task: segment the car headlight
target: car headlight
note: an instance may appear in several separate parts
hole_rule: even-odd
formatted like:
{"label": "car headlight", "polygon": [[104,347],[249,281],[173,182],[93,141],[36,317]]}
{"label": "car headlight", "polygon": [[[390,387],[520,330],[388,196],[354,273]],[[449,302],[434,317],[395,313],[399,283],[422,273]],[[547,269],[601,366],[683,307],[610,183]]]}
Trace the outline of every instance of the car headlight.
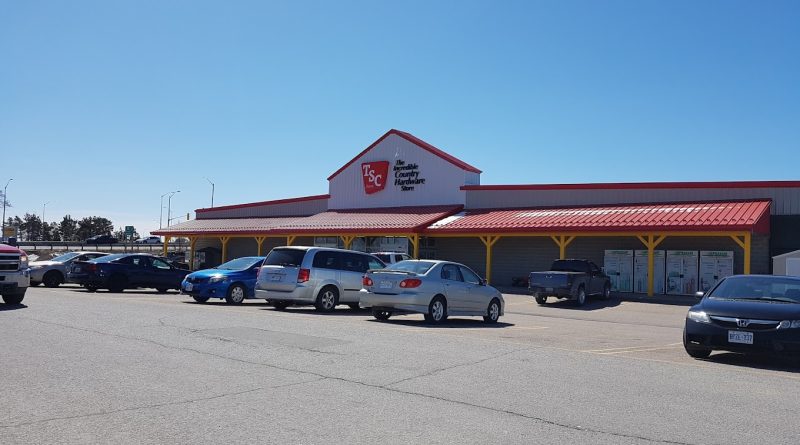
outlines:
{"label": "car headlight", "polygon": [[777,328],[778,329],[800,328],[800,320],[785,320],[781,321]]}
{"label": "car headlight", "polygon": [[223,282],[227,280],[227,277],[226,277],[222,275],[215,275],[217,276],[213,276],[209,279],[209,283],[218,283]]}
{"label": "car headlight", "polygon": [[690,320],[701,323],[710,323],[711,321],[707,313],[703,311],[694,311],[690,310],[687,315],[687,318]]}
{"label": "car headlight", "polygon": [[27,269],[28,267],[28,257],[25,255],[21,255],[20,258],[20,268],[23,269]]}

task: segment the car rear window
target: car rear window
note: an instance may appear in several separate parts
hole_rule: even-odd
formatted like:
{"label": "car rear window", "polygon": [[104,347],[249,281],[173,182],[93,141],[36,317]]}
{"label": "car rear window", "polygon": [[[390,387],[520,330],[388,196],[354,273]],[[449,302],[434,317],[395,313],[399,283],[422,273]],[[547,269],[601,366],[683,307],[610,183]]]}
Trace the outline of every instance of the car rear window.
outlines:
{"label": "car rear window", "polygon": [[390,263],[391,261],[391,256],[387,254],[375,254],[375,256],[385,263]]}
{"label": "car rear window", "polygon": [[402,261],[389,266],[387,266],[386,270],[398,271],[407,272],[412,272],[418,274],[425,274],[436,264],[432,262],[424,261],[406,260],[408,261]]}
{"label": "car rear window", "polygon": [[113,262],[121,258],[124,258],[130,255],[128,254],[110,254],[112,255],[107,255],[90,261],[101,263]]}
{"label": "car rear window", "polygon": [[574,260],[557,260],[552,264],[551,269],[552,271],[575,272],[589,272],[589,268],[588,264],[584,261]]}
{"label": "car rear window", "polygon": [[269,266],[300,266],[306,253],[306,250],[296,249],[282,249],[276,248],[271,251],[262,265]]}

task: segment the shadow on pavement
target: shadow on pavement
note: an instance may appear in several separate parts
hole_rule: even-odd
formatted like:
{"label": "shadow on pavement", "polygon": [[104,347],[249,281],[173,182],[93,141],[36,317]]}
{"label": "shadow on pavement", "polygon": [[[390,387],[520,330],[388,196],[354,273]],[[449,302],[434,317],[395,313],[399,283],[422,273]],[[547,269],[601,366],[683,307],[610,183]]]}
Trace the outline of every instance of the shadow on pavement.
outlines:
{"label": "shadow on pavement", "polygon": [[[362,309],[351,309],[345,306],[338,306],[333,312],[321,312],[312,307],[307,307],[303,306],[299,307],[293,307],[289,307],[278,312],[293,313],[316,316],[367,316],[371,314],[370,310]],[[279,311],[276,309],[272,308],[272,305],[266,304],[270,307],[263,310],[272,310]]]}
{"label": "shadow on pavement", "polygon": [[28,306],[24,305],[26,304],[0,304],[0,312],[5,311],[9,311],[23,309],[27,308]]}
{"label": "shadow on pavement", "polygon": [[249,307],[252,306],[266,308],[270,308],[273,307],[262,300],[258,301],[246,300],[241,304],[228,304],[225,300],[219,299],[215,301],[198,302],[192,299],[188,296],[185,296],[190,300],[181,301],[181,303],[186,304],[194,305],[215,306],[226,306],[230,307],[243,306]]}
{"label": "shadow on pavement", "polygon": [[762,354],[747,354],[728,352],[715,352],[707,359],[703,359],[705,361],[735,366],[745,367],[762,370],[780,371],[797,373],[800,372],[800,356],[796,357],[790,357]]}
{"label": "shadow on pavement", "polygon": [[428,322],[424,320],[414,319],[400,319],[390,318],[389,320],[383,321],[372,319],[368,320],[369,322],[380,323],[391,325],[405,326],[425,328],[448,329],[492,329],[512,327],[514,324],[500,321],[492,324],[484,322],[482,319],[453,318],[449,318],[441,324],[436,324]]}
{"label": "shadow on pavement", "polygon": [[545,305],[540,305],[531,299],[532,305],[538,306],[544,308],[551,306],[556,308],[577,310],[582,311],[589,311],[619,306],[621,304],[621,300],[612,297],[610,300],[602,300],[595,298],[594,299],[590,297],[583,306],[577,306],[572,300],[562,300],[552,301],[555,299],[551,297]]}

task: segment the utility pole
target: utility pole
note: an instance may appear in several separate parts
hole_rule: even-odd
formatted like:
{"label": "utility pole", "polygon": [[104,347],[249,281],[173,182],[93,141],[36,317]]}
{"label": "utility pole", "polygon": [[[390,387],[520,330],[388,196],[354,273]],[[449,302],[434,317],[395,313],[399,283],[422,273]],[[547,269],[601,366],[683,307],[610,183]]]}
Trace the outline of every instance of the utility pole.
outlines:
{"label": "utility pole", "polygon": [[168,223],[167,227],[171,226],[170,225],[171,204],[171,199],[173,195],[180,192],[180,190],[178,190],[170,193],[168,199]]}
{"label": "utility pole", "polygon": [[13,177],[7,181],[7,182],[4,188],[3,201],[2,227],[2,233],[0,233],[0,240],[4,239],[5,237],[5,227],[6,221],[5,217],[6,213],[7,195],[7,188],[10,182],[13,181]]}
{"label": "utility pole", "polygon": [[159,229],[163,228],[162,227],[163,215],[163,198],[168,195],[176,193],[180,191],[174,191],[172,192],[168,192],[164,194],[161,195],[160,206],[160,208]]}
{"label": "utility pole", "polygon": [[214,206],[214,199],[215,185],[211,180],[206,177],[205,179],[212,185],[211,205],[211,208],[215,207]]}

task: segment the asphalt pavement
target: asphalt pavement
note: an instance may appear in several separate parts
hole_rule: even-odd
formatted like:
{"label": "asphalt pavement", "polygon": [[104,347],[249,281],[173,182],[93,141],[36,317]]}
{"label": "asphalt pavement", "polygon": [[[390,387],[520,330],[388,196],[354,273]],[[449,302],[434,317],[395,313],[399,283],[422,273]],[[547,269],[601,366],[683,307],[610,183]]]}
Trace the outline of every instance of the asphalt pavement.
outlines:
{"label": "asphalt pavement", "polygon": [[375,322],[368,313],[341,308],[329,316],[302,307],[279,312],[255,299],[237,307],[218,303],[199,304],[177,293],[162,295],[149,291],[89,293],[73,287],[30,289],[21,307],[0,306],[0,444],[63,443],[264,443],[286,444],[377,443],[705,444],[800,443],[797,390],[800,379],[794,362],[716,352],[709,360],[692,360],[681,348],[681,332],[686,306],[631,301],[592,302],[581,309],[562,302],[539,307],[527,296],[507,295],[506,315],[497,326],[485,325],[480,318],[454,319],[440,328],[425,324],[421,316],[394,317],[387,322]]}

